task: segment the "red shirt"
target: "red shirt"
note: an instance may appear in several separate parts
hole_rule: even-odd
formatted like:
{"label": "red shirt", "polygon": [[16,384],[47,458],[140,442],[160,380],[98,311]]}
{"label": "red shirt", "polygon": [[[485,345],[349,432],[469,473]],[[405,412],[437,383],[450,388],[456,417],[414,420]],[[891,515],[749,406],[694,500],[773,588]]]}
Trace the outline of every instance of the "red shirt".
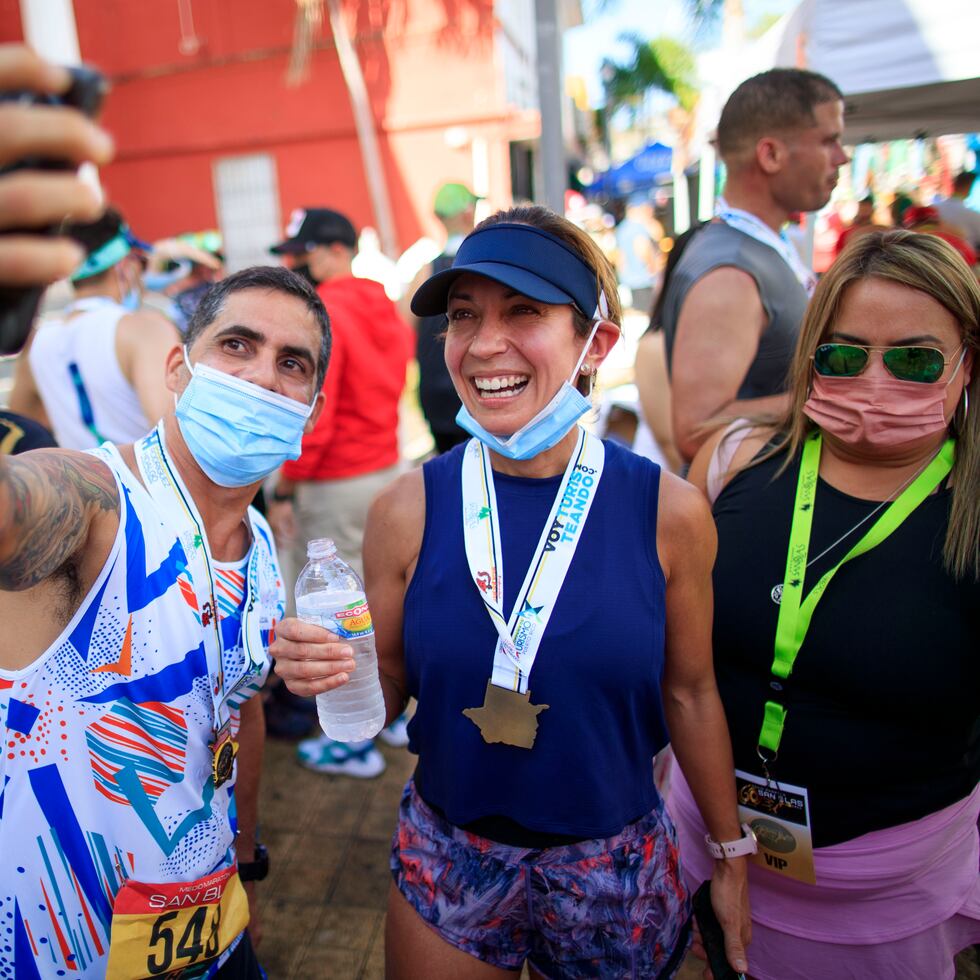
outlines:
{"label": "red shirt", "polygon": [[313,431],[303,438],[301,458],[284,463],[283,475],[292,481],[331,480],[359,476],[394,465],[399,459],[398,432],[398,405],[405,385],[407,365],[414,352],[414,332],[401,318],[380,284],[372,280],[343,276],[321,284],[317,289],[330,317],[332,344],[329,364],[323,386],[325,405]]}

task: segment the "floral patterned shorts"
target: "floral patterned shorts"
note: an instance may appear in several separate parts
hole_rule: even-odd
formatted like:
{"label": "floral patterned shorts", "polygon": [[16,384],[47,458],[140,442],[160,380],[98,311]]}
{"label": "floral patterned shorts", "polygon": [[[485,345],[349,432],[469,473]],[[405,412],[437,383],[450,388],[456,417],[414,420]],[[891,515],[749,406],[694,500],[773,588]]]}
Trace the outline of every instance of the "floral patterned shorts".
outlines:
{"label": "floral patterned shorts", "polygon": [[569,980],[590,978],[644,980],[674,977],[690,939],[690,906],[680,871],[675,833],[662,804],[612,837],[535,850],[500,844],[455,827],[425,804],[410,779],[401,799],[399,822],[392,844],[391,867],[396,886],[424,921],[453,946],[501,969],[518,970],[526,960],[546,978]]}

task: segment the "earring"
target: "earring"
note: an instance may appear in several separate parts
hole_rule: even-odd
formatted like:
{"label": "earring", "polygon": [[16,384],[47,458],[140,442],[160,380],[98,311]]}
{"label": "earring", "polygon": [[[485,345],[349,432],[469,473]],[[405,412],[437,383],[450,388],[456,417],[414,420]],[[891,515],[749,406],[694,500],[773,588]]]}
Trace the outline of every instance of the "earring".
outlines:
{"label": "earring", "polygon": [[963,423],[965,424],[968,416],[969,406],[969,401],[968,388],[964,385],[963,392]]}

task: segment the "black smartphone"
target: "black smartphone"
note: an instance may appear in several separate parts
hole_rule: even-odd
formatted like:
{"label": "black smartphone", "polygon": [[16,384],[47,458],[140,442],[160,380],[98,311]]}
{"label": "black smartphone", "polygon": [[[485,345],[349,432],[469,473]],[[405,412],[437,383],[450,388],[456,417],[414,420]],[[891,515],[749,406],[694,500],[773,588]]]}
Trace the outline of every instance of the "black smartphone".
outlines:
{"label": "black smartphone", "polygon": [[710,880],[703,882],[696,891],[692,900],[693,910],[709,965],[715,980],[745,980],[745,974],[736,972],[728,962],[725,951],[723,930],[712,907],[710,893]]}
{"label": "black smartphone", "polygon": [[[15,102],[29,104],[62,105],[75,108],[91,118],[99,113],[108,86],[105,77],[97,70],[86,66],[69,68],[72,78],[70,88],[61,96],[46,95],[34,92],[14,91],[0,93],[0,102]],[[0,287],[0,355],[18,354],[26,341],[43,293],[43,287]],[[69,170],[74,166],[66,161],[29,157],[0,169],[0,177],[18,170]],[[29,229],[24,232],[33,235],[55,235],[59,229],[53,227],[46,229]],[[18,233],[12,228],[9,233]]]}

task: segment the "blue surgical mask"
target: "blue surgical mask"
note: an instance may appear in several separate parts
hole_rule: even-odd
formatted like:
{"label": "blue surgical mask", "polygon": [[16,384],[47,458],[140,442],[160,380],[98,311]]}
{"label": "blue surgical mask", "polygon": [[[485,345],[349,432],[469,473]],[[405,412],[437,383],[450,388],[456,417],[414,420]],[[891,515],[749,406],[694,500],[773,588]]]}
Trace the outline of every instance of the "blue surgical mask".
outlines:
{"label": "blue surgical mask", "polygon": [[143,288],[149,291],[162,292],[189,275],[193,264],[187,259],[178,259],[175,268],[168,272],[155,272],[145,271],[142,276]]}
{"label": "blue surgical mask", "polygon": [[191,368],[185,347],[184,358],[193,376],[177,403],[176,416],[184,442],[204,472],[217,485],[225,487],[241,487],[260,482],[288,459],[296,459],[300,456],[303,431],[312,407],[200,363]]}
{"label": "blue surgical mask", "polygon": [[457,414],[456,421],[458,425],[496,453],[509,459],[518,460],[530,459],[551,448],[563,438],[582,415],[592,407],[590,400],[580,393],[573,383],[577,380],[581,366],[590,348],[599,325],[597,320],[570,379],[565,381],[547,405],[527,423],[509,437],[501,438],[490,433],[475,420],[464,404]]}

